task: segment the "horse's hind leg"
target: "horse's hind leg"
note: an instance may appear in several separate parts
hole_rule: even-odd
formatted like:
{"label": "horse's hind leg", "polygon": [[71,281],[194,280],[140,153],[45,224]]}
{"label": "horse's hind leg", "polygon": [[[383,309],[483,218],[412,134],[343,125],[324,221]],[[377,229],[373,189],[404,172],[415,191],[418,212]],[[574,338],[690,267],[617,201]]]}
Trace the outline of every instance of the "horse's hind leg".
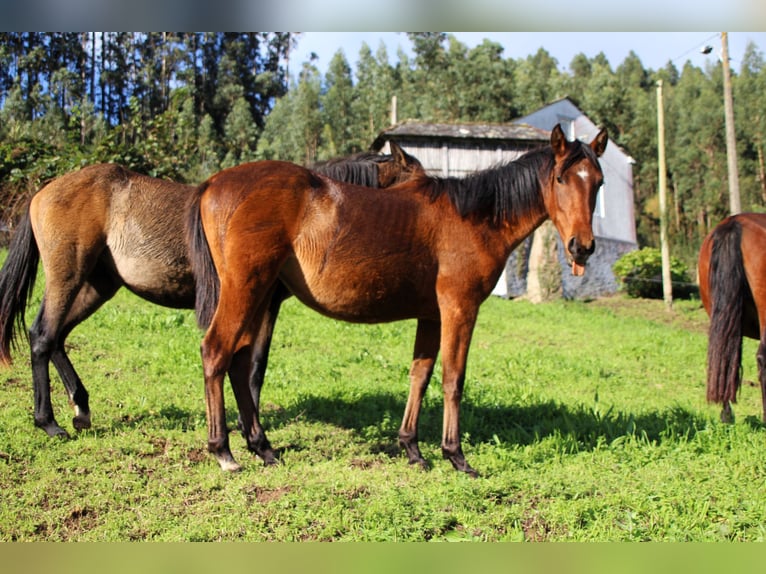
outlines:
{"label": "horse's hind leg", "polygon": [[418,321],[413,359],[410,371],[410,389],[401,426],[398,433],[400,446],[405,450],[410,464],[416,464],[427,469],[428,464],[421,454],[418,443],[418,422],[423,398],[433,372],[435,361],[439,350],[440,338],[440,324],[436,322],[421,320]]}
{"label": "horse's hind leg", "polygon": [[240,469],[230,450],[223,395],[223,380],[226,372],[234,368],[235,377],[231,380],[240,409],[240,417],[244,432],[250,433],[252,441],[257,433],[254,403],[249,389],[248,378],[251,362],[251,354],[244,350],[256,337],[256,328],[264,311],[257,312],[272,291],[271,287],[266,281],[276,279],[276,261],[273,268],[255,265],[243,267],[241,272],[246,273],[247,269],[260,269],[263,273],[248,273],[246,278],[235,274],[229,278],[222,277],[220,298],[212,321],[202,341],[201,350],[205,384],[206,411],[208,426],[208,449],[224,471],[236,471]]}
{"label": "horse's hind leg", "polygon": [[[239,424],[241,432],[247,443],[249,450],[259,456],[267,466],[277,464],[276,458],[270,443],[260,422],[258,404],[256,397],[252,392],[249,384],[252,379],[252,370],[255,365],[253,361],[253,346],[246,346],[238,351],[232,359],[232,363],[229,369],[229,375],[239,412]],[[257,392],[260,393],[260,386]]]}
{"label": "horse's hind leg", "polygon": [[[268,306],[259,325],[257,335],[253,346],[252,363],[249,373],[249,386],[256,413],[259,413],[260,396],[265,376],[275,324],[283,301],[289,297],[290,293],[282,283],[278,282],[272,295]],[[238,423],[240,430],[244,427],[240,417]]]}
{"label": "horse's hind leg", "polygon": [[[69,436],[55,421],[51,400],[49,364],[55,359],[55,366],[62,369],[62,378],[71,400],[80,400],[80,408],[88,409],[87,395],[68,358],[62,358],[64,339],[82,313],[75,308],[75,302],[89,297],[80,295],[89,272],[93,267],[97,253],[96,245],[86,250],[76,243],[55,243],[55,249],[47,251],[41,247],[41,252],[46,280],[46,286],[40,310],[29,332],[34,395],[34,424],[47,432],[49,436]],[[95,304],[91,310],[85,304],[86,316],[101,303]]]}
{"label": "horse's hind leg", "polygon": [[[247,346],[247,363],[242,363],[244,349],[235,355],[229,373],[230,378],[239,406],[238,426],[247,442],[249,450],[260,456],[266,465],[272,465],[278,462],[260,421],[260,398],[265,376],[274,328],[282,302],[291,295],[282,282],[277,282],[271,295],[267,297],[268,304],[259,315],[254,324],[259,326],[253,346]],[[249,389],[247,393],[243,392],[246,387]]]}
{"label": "horse's hind leg", "polygon": [[40,339],[45,337],[44,317],[45,301],[44,299],[35,321],[30,329],[30,342],[32,366],[34,402],[34,425],[42,429],[51,437],[58,436],[68,438],[68,433],[56,423],[52,407],[48,363],[54,342],[49,345],[40,343]]}
{"label": "horse's hind leg", "polygon": [[47,317],[47,311],[48,303],[44,297],[36,319],[30,328],[29,337],[30,342],[34,400],[34,421],[36,426],[46,431],[49,436],[69,437],[68,433],[58,425],[54,416],[51,399],[49,363],[57,343],[58,334],[56,326]]}
{"label": "horse's hind leg", "polygon": [[51,359],[64,384],[75,412],[72,422],[75,429],[80,430],[91,428],[91,416],[89,406],[89,395],[80,378],[73,366],[65,350],[65,341],[71,331],[89,317],[114,295],[119,288],[119,284],[103,277],[97,280],[92,278],[82,286],[71,308],[52,354]]}

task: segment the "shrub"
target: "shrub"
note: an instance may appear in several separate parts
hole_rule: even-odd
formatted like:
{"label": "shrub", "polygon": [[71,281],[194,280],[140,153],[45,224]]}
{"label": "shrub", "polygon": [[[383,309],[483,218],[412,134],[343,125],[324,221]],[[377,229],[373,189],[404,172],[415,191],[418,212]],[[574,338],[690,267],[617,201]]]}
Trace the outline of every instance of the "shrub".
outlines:
{"label": "shrub", "polygon": [[[625,254],[615,262],[612,269],[616,277],[621,282],[621,287],[630,297],[658,299],[663,298],[662,274],[662,260],[660,251],[656,248],[646,247],[642,249]],[[670,264],[674,298],[688,298],[697,291],[696,287],[691,283],[686,265],[676,258],[671,256]]]}

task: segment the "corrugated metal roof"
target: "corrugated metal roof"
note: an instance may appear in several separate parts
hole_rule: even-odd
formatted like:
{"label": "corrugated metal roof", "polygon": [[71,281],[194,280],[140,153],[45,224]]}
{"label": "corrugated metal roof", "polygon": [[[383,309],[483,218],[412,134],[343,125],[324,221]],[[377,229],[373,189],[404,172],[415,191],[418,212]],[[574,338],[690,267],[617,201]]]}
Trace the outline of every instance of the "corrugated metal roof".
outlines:
{"label": "corrugated metal roof", "polygon": [[539,129],[526,124],[488,124],[478,123],[464,124],[428,123],[409,120],[397,124],[381,132],[372,144],[371,149],[381,149],[387,140],[401,138],[426,138],[478,140],[484,139],[489,140],[524,141],[531,142],[548,142],[550,138],[550,131]]}

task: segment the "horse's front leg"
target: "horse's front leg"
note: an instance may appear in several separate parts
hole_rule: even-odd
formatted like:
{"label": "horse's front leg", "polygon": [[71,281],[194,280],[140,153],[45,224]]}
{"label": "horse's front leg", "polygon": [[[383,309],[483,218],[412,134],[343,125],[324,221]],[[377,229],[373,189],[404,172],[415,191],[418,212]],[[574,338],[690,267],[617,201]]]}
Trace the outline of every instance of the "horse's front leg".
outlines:
{"label": "horse's front leg", "polygon": [[424,468],[428,467],[427,461],[423,458],[418,445],[418,422],[423,398],[433,372],[435,361],[439,350],[440,328],[439,322],[422,320],[418,321],[412,365],[410,371],[410,389],[401,426],[398,433],[400,446],[405,450],[410,464],[416,464]]}
{"label": "horse's front leg", "polygon": [[478,309],[466,308],[464,300],[461,304],[439,306],[442,311],[442,333],[441,337],[444,405],[442,448],[443,456],[450,461],[456,470],[467,473],[475,478],[478,474],[465,460],[460,441],[459,413],[465,378],[467,357]]}

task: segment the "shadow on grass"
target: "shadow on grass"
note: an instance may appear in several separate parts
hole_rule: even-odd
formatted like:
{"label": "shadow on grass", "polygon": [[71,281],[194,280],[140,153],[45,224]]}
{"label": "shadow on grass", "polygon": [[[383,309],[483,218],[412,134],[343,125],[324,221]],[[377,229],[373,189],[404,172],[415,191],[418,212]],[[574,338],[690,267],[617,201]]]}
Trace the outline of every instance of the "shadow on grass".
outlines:
{"label": "shadow on grass", "polygon": [[[636,415],[611,409],[604,414],[581,405],[575,407],[550,401],[518,406],[483,406],[464,401],[461,407],[461,433],[468,433],[470,443],[497,442],[523,446],[533,444],[549,437],[561,437],[570,452],[587,451],[605,443],[610,444],[621,438],[632,438],[657,443],[690,440],[710,423],[708,418],[679,407]],[[267,430],[287,425],[297,417],[307,421],[324,423],[363,433],[371,427],[377,427],[395,443],[397,431],[406,402],[393,394],[366,394],[355,401],[323,397],[307,397],[289,408],[266,414],[264,418]],[[419,432],[422,441],[440,443],[442,423],[442,406],[440,402],[423,406],[420,419]],[[390,453],[390,448],[381,448]]]}
{"label": "shadow on grass", "polygon": [[[172,404],[162,407],[158,410],[141,410],[136,412],[126,413],[119,417],[109,420],[104,420],[98,413],[97,408],[94,415],[96,422],[90,432],[97,434],[134,429],[143,426],[150,427],[154,429],[179,430],[186,432],[205,427],[204,408],[198,410],[188,409]],[[236,419],[236,412],[226,412]]]}
{"label": "shadow on grass", "polygon": [[[598,446],[635,438],[645,443],[681,442],[693,439],[697,433],[709,427],[710,419],[700,414],[678,407],[638,414],[610,409],[604,413],[583,405],[572,406],[551,401],[522,405],[485,406],[465,400],[461,407],[461,432],[469,434],[468,443],[495,443],[522,446],[534,444],[551,437],[559,439],[562,448],[571,453],[591,451]],[[262,408],[261,417],[267,432],[289,426],[297,420],[326,424],[353,431],[370,442],[370,451],[398,457],[397,432],[405,406],[404,397],[391,393],[369,393],[354,399],[308,396],[286,408]],[[124,416],[109,422],[103,432],[149,426],[155,429],[176,429],[185,431],[205,428],[204,412],[170,405],[155,411],[146,411]],[[442,401],[424,403],[421,413],[419,431],[421,442],[438,445],[441,437],[442,419]],[[295,444],[287,445],[273,444],[276,450],[301,450],[304,445]],[[227,408],[227,419],[232,430],[237,417],[236,409]],[[765,426],[752,416],[745,422],[755,428]]]}

